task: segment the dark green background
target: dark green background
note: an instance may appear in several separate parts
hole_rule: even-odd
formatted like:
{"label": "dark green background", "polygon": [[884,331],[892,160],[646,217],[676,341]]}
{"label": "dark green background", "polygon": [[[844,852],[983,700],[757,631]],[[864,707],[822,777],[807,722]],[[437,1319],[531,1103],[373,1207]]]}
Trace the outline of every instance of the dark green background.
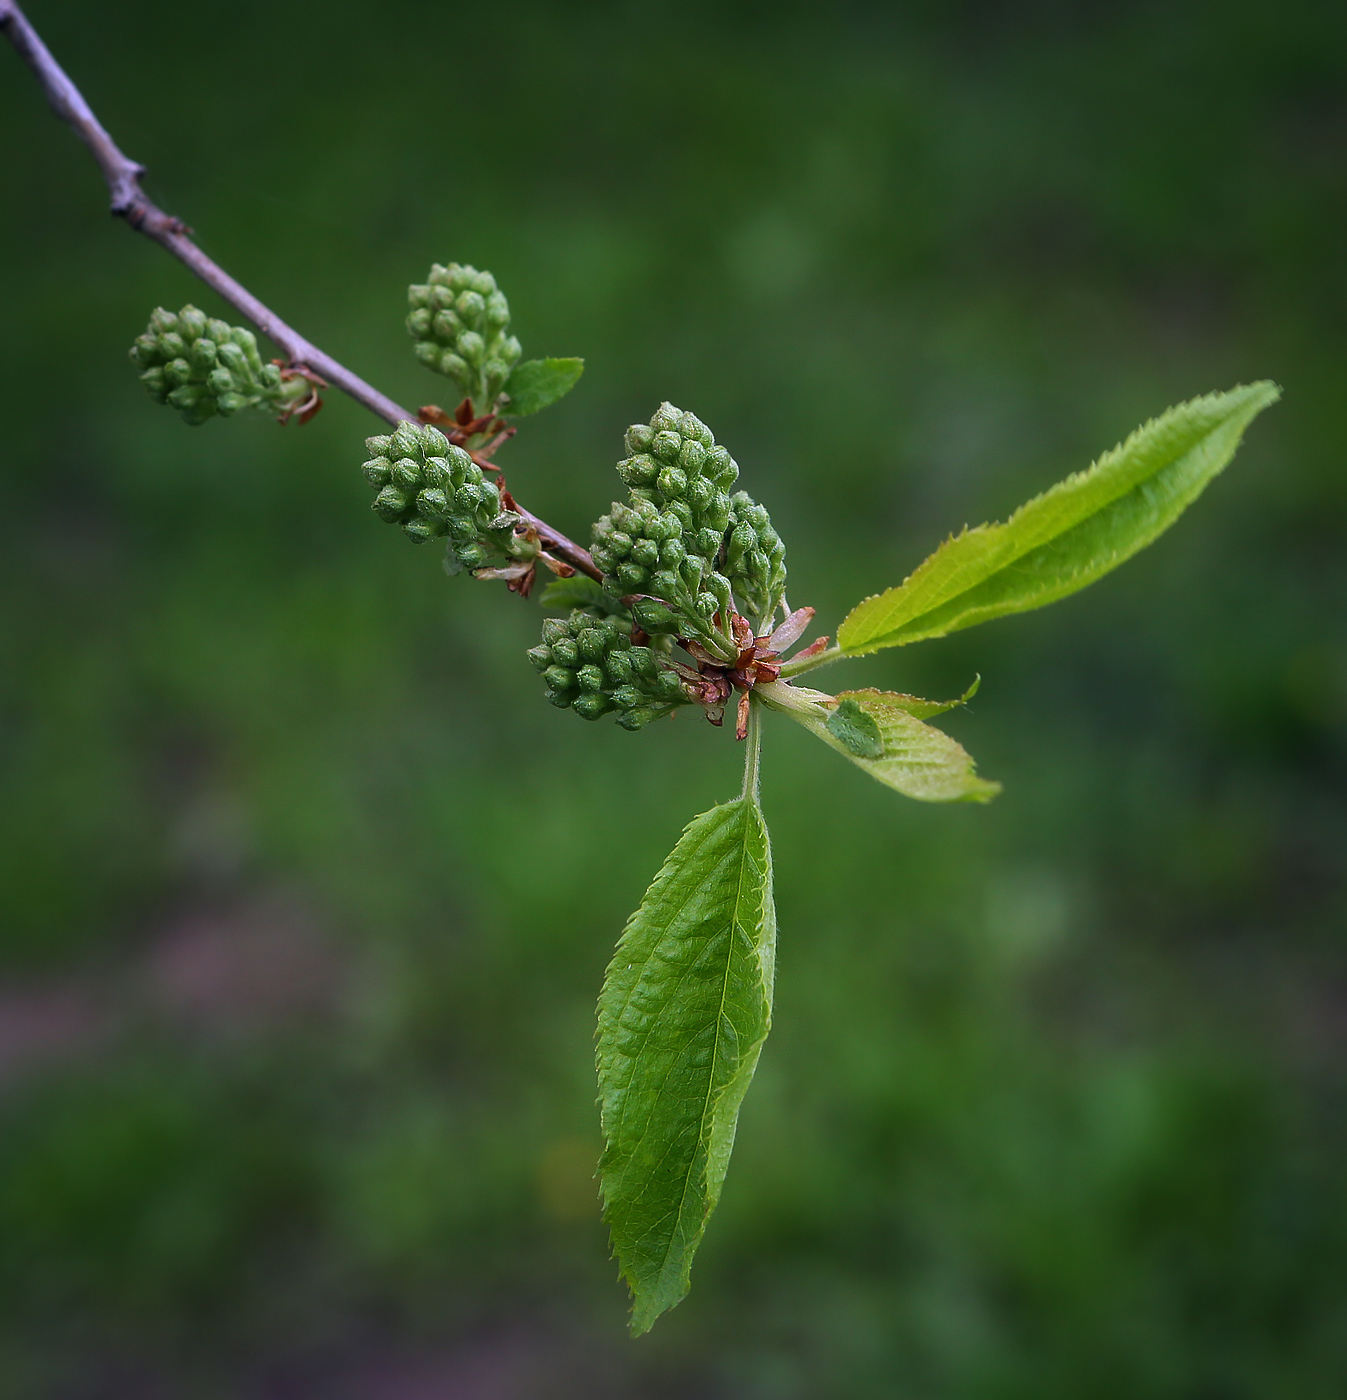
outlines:
{"label": "dark green background", "polygon": [[358,466],[372,419],[338,396],[304,429],[232,420],[190,430],[142,393],[125,353],[154,304],[222,307],[163,252],[111,221],[96,170],[11,52],[0,53],[0,470],[0,1087],[0,1390],[15,1397],[447,1400],[513,1397],[958,1400],[1337,1400],[1347,1382],[1347,961],[1343,953],[1346,747],[1347,12],[1339,2],[911,5],[32,3],[31,16],[165,203],[232,272],[312,338],[410,405],[441,393],[405,340],[403,286],[451,257],[497,273],[528,353],[586,356],[578,391],[526,426],[502,456],[520,498],[581,539],[615,490],[621,430],[667,397],[709,421],[788,540],[793,602],[814,604],[827,631],[861,595],[897,581],[951,528],[999,516],[1176,400],[1263,376],[1286,386],[1233,465],[1168,538],[1086,594],[1043,612],[839,668],[828,679],[948,696],[982,673],[982,694],[947,725],[1006,791],[989,809],[905,803],[781,722],[766,733],[764,798],[775,835],[781,932],[776,1026],[741,1121],[736,1157],[686,1303],[633,1344],[593,1198],[592,1005],[612,941],[686,819],[736,789],[737,746],[687,713],[636,736],[550,709],[522,653],[537,635],[537,606],[458,578],[374,519]]}

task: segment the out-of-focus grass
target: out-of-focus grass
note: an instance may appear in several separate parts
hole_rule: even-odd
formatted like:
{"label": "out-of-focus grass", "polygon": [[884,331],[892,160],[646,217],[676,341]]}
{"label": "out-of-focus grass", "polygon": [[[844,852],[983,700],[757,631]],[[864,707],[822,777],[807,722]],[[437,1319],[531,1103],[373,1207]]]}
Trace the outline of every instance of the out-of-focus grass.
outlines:
{"label": "out-of-focus grass", "polygon": [[402,286],[447,257],[492,267],[508,290],[526,352],[586,355],[582,385],[503,454],[520,498],[579,537],[615,492],[621,428],[667,396],[709,420],[788,539],[793,603],[813,603],[829,631],[856,597],[897,580],[952,527],[999,515],[1178,398],[1267,375],[1288,393],[1176,532],[1088,594],[1049,611],[839,670],[838,677],[944,696],[984,675],[976,704],[948,724],[1007,791],[986,811],[904,805],[799,733],[768,732],[764,794],[775,834],[782,930],[777,1018],[689,1301],[632,1347],[593,1199],[592,1003],[611,942],[685,820],[735,787],[735,744],[686,715],[634,737],[550,710],[524,660],[538,609],[458,579],[373,519],[357,468],[370,419],[337,398],[304,430],[230,421],[191,431],[145,398],[123,356],[154,304],[218,306],[167,257],[108,223],[94,170],[10,54],[0,100],[11,207],[2,246],[0,608],[0,1368],[15,1395],[544,1395],[991,1398],[1337,1396],[1344,1370],[1343,880],[1347,659],[1339,414],[1347,317],[1344,17],[1308,0],[1274,14],[1252,4],[1030,9],[645,5],[235,9],[32,7],[32,17],[165,201],[224,263],[321,343],[407,403],[435,397],[401,330]]}

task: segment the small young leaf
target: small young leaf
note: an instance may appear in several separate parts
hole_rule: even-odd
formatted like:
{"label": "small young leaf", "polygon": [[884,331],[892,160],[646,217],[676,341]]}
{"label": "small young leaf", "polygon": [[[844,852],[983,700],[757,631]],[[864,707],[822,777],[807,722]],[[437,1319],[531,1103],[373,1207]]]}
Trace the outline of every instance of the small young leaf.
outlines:
{"label": "small young leaf", "polygon": [[875,778],[907,796],[924,801],[988,801],[1000,791],[1000,784],[976,777],[974,761],[956,740],[918,720],[912,712],[913,705],[929,707],[928,713],[944,708],[910,697],[870,689],[840,694],[826,718],[802,708],[788,708],[785,712]]}
{"label": "small young leaf", "polygon": [[527,416],[536,412],[558,400],[571,390],[583,372],[584,362],[582,358],[548,358],[523,362],[515,366],[504,386],[510,400],[503,410],[507,417]]}
{"label": "small young leaf", "polygon": [[610,612],[613,600],[596,581],[586,575],[577,573],[573,577],[554,580],[547,585],[540,596],[541,605],[545,608],[569,612],[576,608],[601,607]]}
{"label": "small young leaf", "polygon": [[735,1134],[737,1115],[770,1025],[776,934],[769,837],[756,800],[744,797],[714,808],[692,820],[630,920],[619,942],[599,1000],[597,1055],[605,1148],[600,1167],[605,1210],[615,1255],[633,1294],[632,1335],[639,1335],[688,1292],[691,1261],[720,1194]]}
{"label": "small young leaf", "polygon": [[1250,420],[1281,395],[1277,385],[1263,381],[1181,404],[1146,424],[1084,472],[1069,477],[1019,508],[1006,523],[980,526],[949,539],[900,586],[862,601],[841,624],[837,638],[845,654],[856,655],[950,633],[997,617],[1040,607],[1088,585],[1148,544],[1169,526],[1231,459]]}
{"label": "small young leaf", "polygon": [[868,759],[882,759],[885,750],[884,739],[876,720],[862,708],[854,698],[849,697],[841,701],[826,722],[826,728],[851,756]]}

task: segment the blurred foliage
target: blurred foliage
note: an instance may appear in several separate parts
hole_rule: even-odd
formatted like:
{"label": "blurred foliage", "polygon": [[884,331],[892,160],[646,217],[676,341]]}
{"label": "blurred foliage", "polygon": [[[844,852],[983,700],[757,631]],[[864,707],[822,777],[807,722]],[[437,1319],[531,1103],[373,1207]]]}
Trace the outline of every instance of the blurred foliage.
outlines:
{"label": "blurred foliage", "polygon": [[[541,703],[526,659],[539,614],[499,589],[443,578],[437,558],[376,527],[356,463],[371,420],[337,398],[306,428],[236,421],[189,429],[145,400],[125,351],[155,304],[222,308],[159,250],[109,222],[96,170],[8,51],[0,97],[10,215],[0,229],[4,511],[0,518],[0,1388],[17,1397],[532,1395],[953,1400],[1338,1396],[1347,1364],[1343,783],[1347,773],[1347,495],[1339,420],[1347,358],[1347,10],[1327,3],[777,5],[664,3],[235,7],[31,5],[30,16],[167,206],[242,280],[328,350],[407,403],[436,396],[403,330],[404,288],[433,257],[492,268],[533,354],[583,353],[585,380],[502,454],[520,499],[578,535],[614,495],[622,429],[670,397],[713,424],[790,545],[793,604],[815,604],[828,631],[860,595],[896,581],[953,526],[998,517],[1175,400],[1266,375],[1287,388],[1232,467],[1172,535],[1078,600],[843,670],[837,682],[955,695],[980,671],[983,691],[949,726],[1006,792],[987,810],[906,805],[782,722],[767,732],[764,800],[774,829],[782,926],[777,1016],[691,1299],[633,1346],[593,1195],[592,1005],[613,939],[685,820],[738,784],[733,738],[683,716],[637,735],[577,724]],[[887,560],[847,554],[858,511],[885,529]]]}

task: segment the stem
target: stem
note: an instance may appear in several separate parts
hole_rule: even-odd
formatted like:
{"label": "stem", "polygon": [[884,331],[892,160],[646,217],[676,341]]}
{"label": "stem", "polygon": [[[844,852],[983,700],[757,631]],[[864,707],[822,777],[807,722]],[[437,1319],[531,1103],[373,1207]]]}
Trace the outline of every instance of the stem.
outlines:
{"label": "stem", "polygon": [[[219,266],[194,243],[186,223],[156,206],[143,192],[140,182],[146,168],[125,155],[96,117],[85,100],[13,0],[0,0],[0,28],[35,74],[56,114],[73,128],[98,163],[111,195],[111,212],[178,258],[199,278],[263,332],[285,353],[290,365],[307,367],[392,426],[402,421],[417,422],[419,417],[384,395],[298,333]],[[536,530],[547,551],[600,582],[602,576],[587,551],[522,507],[519,512]]]}
{"label": "stem", "polygon": [[756,696],[750,692],[750,705],[746,744],[744,785],[742,796],[751,799],[756,805],[759,801],[760,750],[761,742],[761,708]]}
{"label": "stem", "polygon": [[788,662],[782,666],[780,673],[781,679],[790,679],[804,674],[816,668],[830,664],[845,657],[839,644],[834,644],[813,656]]}
{"label": "stem", "polygon": [[779,680],[774,682],[762,682],[755,686],[752,692],[754,699],[771,708],[790,715],[803,722],[808,721],[826,720],[829,712],[826,707],[836,698],[824,692],[795,686]]}

